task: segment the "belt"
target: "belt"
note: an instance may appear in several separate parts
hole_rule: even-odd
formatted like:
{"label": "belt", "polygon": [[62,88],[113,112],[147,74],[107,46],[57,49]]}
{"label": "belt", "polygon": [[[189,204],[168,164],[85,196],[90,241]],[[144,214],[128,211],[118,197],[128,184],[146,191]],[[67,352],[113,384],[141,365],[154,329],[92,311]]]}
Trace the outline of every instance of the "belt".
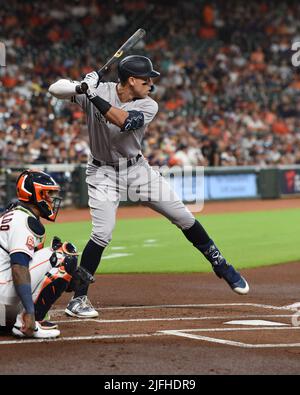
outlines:
{"label": "belt", "polygon": [[92,164],[98,167],[104,166],[108,166],[112,167],[117,171],[119,171],[120,168],[127,168],[137,163],[137,162],[142,156],[143,155],[139,154],[137,156],[133,158],[126,161],[121,160],[121,164],[117,164],[109,162],[99,161],[95,159],[92,160]]}

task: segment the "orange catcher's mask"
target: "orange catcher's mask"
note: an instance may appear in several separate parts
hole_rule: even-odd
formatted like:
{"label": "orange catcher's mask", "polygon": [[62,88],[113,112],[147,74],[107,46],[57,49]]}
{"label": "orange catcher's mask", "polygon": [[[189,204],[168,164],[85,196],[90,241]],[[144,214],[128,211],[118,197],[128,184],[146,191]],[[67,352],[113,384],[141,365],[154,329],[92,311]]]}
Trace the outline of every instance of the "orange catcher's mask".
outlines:
{"label": "orange catcher's mask", "polygon": [[29,203],[37,207],[41,217],[54,222],[57,216],[62,198],[59,195],[60,187],[51,176],[41,171],[30,170],[26,170],[21,173],[16,182],[16,187],[18,200],[22,202]]}

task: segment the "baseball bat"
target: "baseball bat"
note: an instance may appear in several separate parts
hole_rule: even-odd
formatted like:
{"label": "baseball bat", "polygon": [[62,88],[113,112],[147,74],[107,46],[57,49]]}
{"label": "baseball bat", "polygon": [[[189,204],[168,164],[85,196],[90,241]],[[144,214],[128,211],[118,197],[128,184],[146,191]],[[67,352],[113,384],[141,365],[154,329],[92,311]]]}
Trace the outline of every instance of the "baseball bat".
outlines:
{"label": "baseball bat", "polygon": [[112,64],[113,64],[121,57],[137,44],[141,39],[145,36],[146,32],[145,30],[140,28],[119,48],[113,56],[109,59],[105,65],[100,68],[97,72],[99,76],[99,81],[103,76],[104,74]]}
{"label": "baseball bat", "polygon": [[[97,85],[98,88],[98,86],[105,73],[106,73],[109,67],[113,64],[121,57],[125,54],[132,48],[145,36],[146,32],[145,30],[140,28],[119,48],[116,52],[97,72],[97,73],[99,77]],[[81,84],[76,87],[76,92],[80,94],[84,93],[88,90],[88,86],[87,83],[83,82]]]}

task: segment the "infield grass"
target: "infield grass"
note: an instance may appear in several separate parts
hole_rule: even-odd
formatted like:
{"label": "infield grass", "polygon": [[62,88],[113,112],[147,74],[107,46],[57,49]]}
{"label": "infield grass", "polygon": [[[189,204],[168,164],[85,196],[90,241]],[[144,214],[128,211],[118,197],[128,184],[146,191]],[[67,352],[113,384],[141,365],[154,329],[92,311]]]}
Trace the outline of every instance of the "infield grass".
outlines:
{"label": "infield grass", "polygon": [[[288,209],[286,210],[204,215],[197,217],[227,259],[237,268],[246,268],[263,266],[300,260],[300,209]],[[200,253],[186,240],[181,231],[162,217],[160,218],[130,219],[118,220],[113,236],[113,240],[105,252],[98,272],[102,273],[181,272],[211,272],[210,265]],[[74,223],[52,224],[47,225],[47,243],[56,234],[63,239],[73,241],[77,246],[79,251],[82,251],[89,237],[91,229],[91,222],[72,222]]]}

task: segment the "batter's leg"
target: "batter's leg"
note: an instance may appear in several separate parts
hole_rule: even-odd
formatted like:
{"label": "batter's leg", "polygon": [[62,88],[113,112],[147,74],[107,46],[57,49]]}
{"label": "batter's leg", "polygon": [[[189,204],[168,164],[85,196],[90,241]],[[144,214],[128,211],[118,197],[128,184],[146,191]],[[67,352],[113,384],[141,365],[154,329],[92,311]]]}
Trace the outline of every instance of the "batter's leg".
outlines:
{"label": "batter's leg", "polygon": [[[119,190],[116,181],[116,174],[113,169],[105,168],[99,168],[97,175],[87,176],[89,199],[89,204],[92,220],[92,231],[90,239],[83,250],[80,265],[90,273],[94,275],[100,263],[104,249],[108,245],[112,238],[112,233],[115,226],[116,216],[116,212],[120,201]],[[76,290],[74,296],[65,311],[68,315],[83,318],[95,318],[99,315],[92,306],[87,298],[88,290],[88,286],[83,286]]]}
{"label": "batter's leg", "polygon": [[229,265],[214,242],[207,233],[201,224],[195,218],[171,188],[169,184],[161,175],[151,178],[151,188],[152,196],[160,197],[144,203],[167,218],[174,224],[181,229],[185,236],[205,257],[211,264],[214,271],[219,278],[223,278],[236,293],[243,295],[249,293],[249,287],[245,279],[234,269],[232,265]]}
{"label": "batter's leg", "polygon": [[194,225],[188,229],[181,229],[186,237],[206,258],[211,264],[214,271],[219,278],[222,278],[226,281],[233,291],[241,295],[246,295],[249,291],[249,286],[245,279],[236,271],[232,265],[229,265],[214,242],[209,236],[201,224],[195,219]]}

